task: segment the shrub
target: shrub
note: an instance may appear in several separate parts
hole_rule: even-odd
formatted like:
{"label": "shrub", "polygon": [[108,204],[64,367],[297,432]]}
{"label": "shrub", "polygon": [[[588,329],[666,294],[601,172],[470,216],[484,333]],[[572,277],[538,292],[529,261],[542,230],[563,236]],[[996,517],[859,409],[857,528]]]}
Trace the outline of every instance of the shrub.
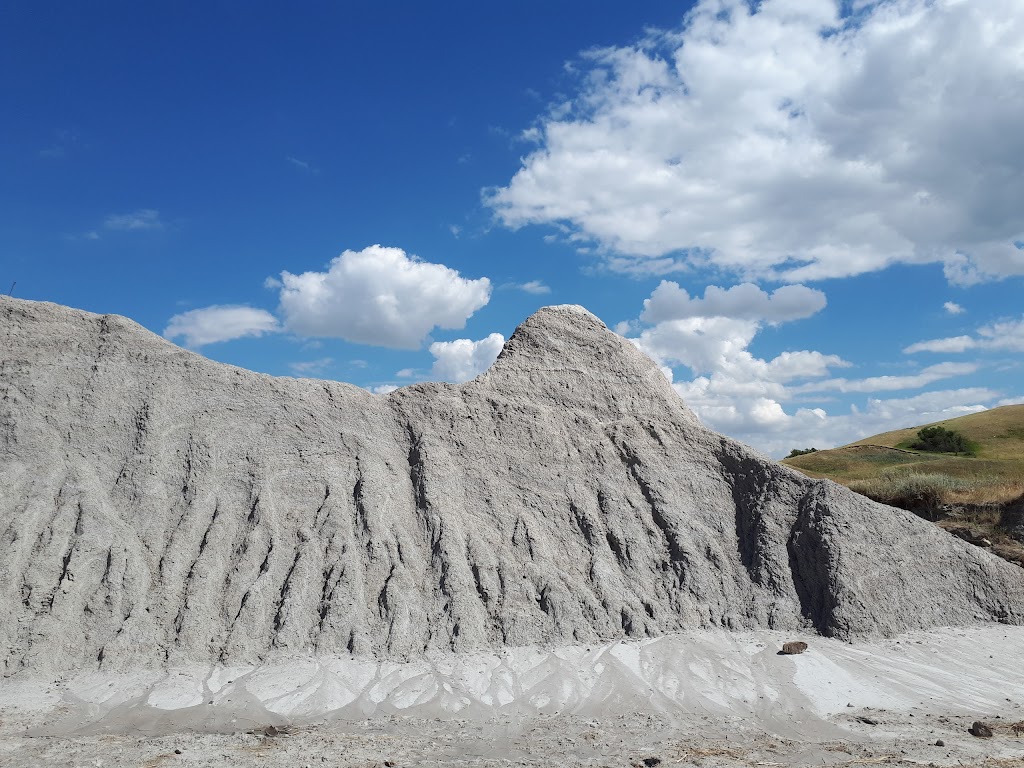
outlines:
{"label": "shrub", "polygon": [[927,517],[932,517],[943,503],[947,502],[951,493],[968,489],[972,484],[947,475],[918,473],[902,474],[884,473],[880,476],[872,479],[853,482],[848,486],[853,490],[876,501],[905,509]]}

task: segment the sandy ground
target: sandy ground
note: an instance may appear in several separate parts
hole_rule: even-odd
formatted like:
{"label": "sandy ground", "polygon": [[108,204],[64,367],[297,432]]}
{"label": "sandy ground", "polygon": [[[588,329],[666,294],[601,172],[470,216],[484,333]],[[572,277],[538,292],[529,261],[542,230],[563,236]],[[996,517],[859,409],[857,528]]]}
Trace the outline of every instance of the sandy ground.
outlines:
{"label": "sandy ground", "polygon": [[[102,671],[58,681],[18,676],[0,681],[0,766],[199,766],[256,764],[271,766],[577,766],[688,765],[708,766],[849,765],[1024,766],[1024,732],[1018,737],[1011,726],[1024,720],[1024,628],[990,626],[908,634],[895,639],[851,644],[770,632],[693,632],[640,642],[548,650],[525,648],[493,653],[442,655],[404,664],[341,659],[281,658],[257,667],[182,668],[121,673]],[[783,641],[802,639],[811,647],[798,657],[777,655]],[[976,719],[993,725],[993,738],[976,738],[967,731]]]}

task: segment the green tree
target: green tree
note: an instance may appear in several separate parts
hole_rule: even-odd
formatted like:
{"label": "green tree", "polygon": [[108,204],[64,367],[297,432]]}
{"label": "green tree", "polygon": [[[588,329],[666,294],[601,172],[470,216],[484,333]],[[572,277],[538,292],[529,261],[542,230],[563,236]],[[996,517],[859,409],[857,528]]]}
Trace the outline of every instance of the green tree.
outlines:
{"label": "green tree", "polygon": [[911,445],[912,449],[931,452],[956,453],[971,453],[971,446],[969,442],[961,433],[947,429],[941,426],[924,427],[918,431],[918,440]]}
{"label": "green tree", "polygon": [[805,449],[792,449],[786,458],[793,458],[799,456],[817,452],[817,449],[813,447]]}

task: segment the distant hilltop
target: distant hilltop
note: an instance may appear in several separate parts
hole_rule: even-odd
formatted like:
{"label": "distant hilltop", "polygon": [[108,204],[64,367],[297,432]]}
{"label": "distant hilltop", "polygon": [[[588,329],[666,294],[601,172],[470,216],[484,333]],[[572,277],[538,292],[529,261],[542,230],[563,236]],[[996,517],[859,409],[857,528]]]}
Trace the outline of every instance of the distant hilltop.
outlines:
{"label": "distant hilltop", "polygon": [[[782,462],[812,477],[832,479],[875,500],[907,509],[940,524],[943,528],[970,541],[990,547],[999,556],[1024,566],[1024,404],[1004,406],[934,423],[897,430],[868,437],[842,447],[790,457]],[[919,432],[938,428],[959,438],[956,446],[923,446]]]}

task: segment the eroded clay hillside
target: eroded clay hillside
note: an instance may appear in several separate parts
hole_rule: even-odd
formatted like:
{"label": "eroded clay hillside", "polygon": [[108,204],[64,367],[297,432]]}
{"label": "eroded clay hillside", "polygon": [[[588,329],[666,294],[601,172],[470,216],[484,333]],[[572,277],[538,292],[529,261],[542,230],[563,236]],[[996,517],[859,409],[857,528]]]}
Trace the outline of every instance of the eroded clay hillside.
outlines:
{"label": "eroded clay hillside", "polygon": [[416,384],[383,397],[337,382],[274,378],[223,365],[182,350],[123,317],[95,315],[55,305],[0,298],[0,589],[2,666],[7,672],[200,660],[250,661],[281,652],[407,657],[428,650],[593,642],[610,638],[655,636],[687,628],[809,628],[841,638],[987,620],[1023,622],[1024,586],[1018,569],[902,511],[876,504],[834,484],[806,478],[702,427],[649,359],[579,306],[543,308],[520,326],[491,370],[465,385]]}

